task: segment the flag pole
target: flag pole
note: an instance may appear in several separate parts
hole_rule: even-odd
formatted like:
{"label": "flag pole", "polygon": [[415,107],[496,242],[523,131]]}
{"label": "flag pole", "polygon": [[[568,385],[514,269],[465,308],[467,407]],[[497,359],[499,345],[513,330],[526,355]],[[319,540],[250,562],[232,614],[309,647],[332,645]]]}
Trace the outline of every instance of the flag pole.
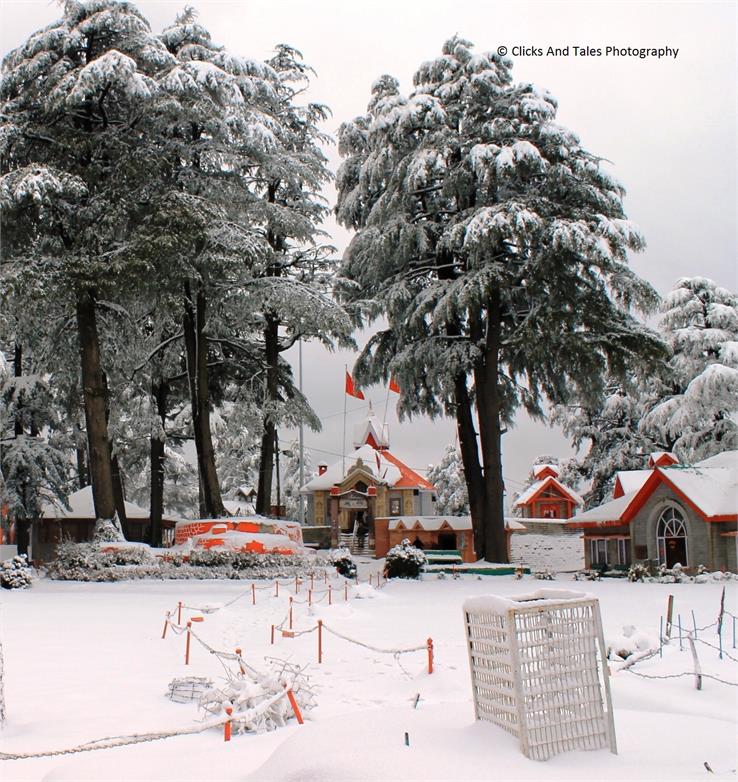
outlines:
{"label": "flag pole", "polygon": [[346,396],[347,398],[345,383],[346,385],[346,375],[348,374],[347,365],[345,365],[344,387],[344,391],[343,428],[342,457],[342,481],[345,476],[345,463],[346,441],[346,426],[347,404]]}
{"label": "flag pole", "polygon": [[[388,384],[386,396],[384,412],[383,419],[383,430],[386,425],[386,419],[388,408],[388,403],[390,391],[389,386],[389,384]],[[384,435],[384,430],[382,433],[383,437]]]}

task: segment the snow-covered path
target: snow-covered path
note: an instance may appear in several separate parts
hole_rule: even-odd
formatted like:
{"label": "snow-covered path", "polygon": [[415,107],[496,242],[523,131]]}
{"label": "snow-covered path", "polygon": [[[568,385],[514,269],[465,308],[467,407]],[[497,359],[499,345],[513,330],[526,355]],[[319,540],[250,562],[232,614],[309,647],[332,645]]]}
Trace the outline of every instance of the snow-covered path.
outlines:
{"label": "snow-covered path", "polygon": [[[242,600],[207,616],[197,631],[215,648],[228,651],[241,646],[245,659],[261,668],[267,655],[309,666],[320,704],[304,727],[294,725],[263,736],[236,736],[226,745],[219,730],[140,745],[51,758],[0,762],[2,780],[223,780],[278,781],[527,779],[690,780],[714,778],[702,765],[706,760],[717,773],[734,770],[738,689],[707,679],[699,693],[692,677],[648,680],[624,671],[613,675],[612,684],[619,752],[567,753],[542,764],[522,757],[512,736],[487,723],[474,723],[461,605],[466,596],[486,594],[515,595],[541,586],[533,579],[465,578],[391,583],[378,592],[363,585],[347,604],[337,589],[334,605],[294,606],[295,629],[313,627],[318,618],[343,634],[381,648],[416,647],[432,636],[436,653],[435,672],[428,676],[424,650],[399,657],[375,652],[324,633],[324,664],[317,665],[317,634],[270,641],[270,627],[286,615],[287,590],[275,597],[271,589],[257,590],[257,605],[251,605],[249,582],[199,581],[87,584],[41,581],[31,590],[2,593],[0,597],[0,636],[5,652],[5,694],[9,721],[0,736],[3,752],[27,752],[68,747],[97,738],[192,726],[198,717],[194,705],[171,703],[164,694],[174,676],[203,675],[218,681],[223,669],[200,645],[193,644],[191,666],[184,667],[184,637],[161,638],[164,614],[180,600],[189,605],[222,604],[246,591]],[[675,595],[675,611],[685,624],[709,625],[717,618],[722,584],[632,584],[618,580],[575,585],[568,577],[548,586],[586,591],[600,598],[606,637],[618,635],[627,624],[656,637],[668,594]],[[637,665],[636,670],[652,676],[691,671],[691,655],[674,641],[663,655]],[[737,664],[699,643],[703,672],[738,682]],[[726,589],[726,609],[737,614],[736,581]],[[735,658],[730,617],[722,635],[725,650]]]}

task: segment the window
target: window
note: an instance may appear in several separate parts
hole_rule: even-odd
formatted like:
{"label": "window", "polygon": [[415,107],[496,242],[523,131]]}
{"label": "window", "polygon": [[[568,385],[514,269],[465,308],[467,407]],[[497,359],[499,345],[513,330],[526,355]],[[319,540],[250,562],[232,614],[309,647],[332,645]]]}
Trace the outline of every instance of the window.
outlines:
{"label": "window", "polygon": [[605,564],[607,561],[607,541],[604,537],[599,539],[590,539],[589,543],[590,565],[601,564]]}
{"label": "window", "polygon": [[689,564],[687,560],[687,531],[683,516],[679,509],[673,506],[669,506],[661,514],[658,520],[656,533],[657,537],[657,549],[659,562],[671,568],[677,562],[685,567]]}
{"label": "window", "polygon": [[620,539],[616,541],[617,549],[617,564],[622,565],[626,565],[630,564],[629,559],[629,547],[627,539]]}
{"label": "window", "polygon": [[402,515],[402,497],[390,497],[390,509],[389,516],[398,516]]}

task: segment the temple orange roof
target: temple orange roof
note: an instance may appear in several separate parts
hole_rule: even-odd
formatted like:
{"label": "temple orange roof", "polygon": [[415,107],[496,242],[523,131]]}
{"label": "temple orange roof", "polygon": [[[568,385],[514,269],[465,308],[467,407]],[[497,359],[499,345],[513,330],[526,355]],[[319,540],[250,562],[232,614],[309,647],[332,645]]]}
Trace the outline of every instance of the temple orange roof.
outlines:
{"label": "temple orange roof", "polygon": [[399,488],[417,487],[430,490],[434,490],[435,486],[405,464],[387,450],[382,450],[382,456],[397,467],[401,471],[401,476],[400,480],[394,483],[392,487]]}

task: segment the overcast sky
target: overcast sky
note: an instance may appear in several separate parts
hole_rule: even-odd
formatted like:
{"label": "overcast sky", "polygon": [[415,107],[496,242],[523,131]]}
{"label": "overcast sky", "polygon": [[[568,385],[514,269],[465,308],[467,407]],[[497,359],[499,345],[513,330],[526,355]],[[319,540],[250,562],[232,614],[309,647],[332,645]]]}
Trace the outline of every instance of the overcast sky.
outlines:
{"label": "overcast sky", "polygon": [[[611,161],[614,173],[627,189],[626,211],[646,236],[648,249],[632,258],[633,268],[663,295],[680,276],[704,275],[735,291],[738,286],[736,267],[736,155],[737,75],[735,2],[544,2],[540,3],[450,0],[334,1],[190,0],[215,40],[240,54],[261,60],[269,57],[275,44],[288,43],[299,49],[318,73],[310,98],[330,105],[334,115],[326,128],[334,135],[340,123],[365,111],[371,83],[384,72],[396,76],[406,92],[419,63],[438,55],[444,41],[456,32],[474,43],[478,50],[519,47],[570,47],[568,56],[513,56],[515,79],[545,86],[559,99],[558,121],[577,132],[587,149]],[[313,461],[334,461],[341,450],[343,366],[355,357],[341,352],[331,355],[309,344],[304,348],[306,393],[324,423],[323,433],[305,435]],[[534,457],[544,452],[566,458],[571,452],[559,433],[521,418],[518,426],[504,437],[504,471],[510,492],[520,486]],[[389,401],[392,450],[416,468],[438,460],[446,444],[455,440],[451,421],[398,424]],[[0,0],[0,44],[3,54],[61,14],[56,2]],[[165,0],[137,2],[157,33],[186,3]],[[644,59],[604,54],[607,46],[678,49],[677,56]],[[349,433],[366,408],[350,399]],[[372,387],[367,395],[383,413],[386,391]],[[600,48],[602,56],[573,56],[573,46]],[[332,224],[335,245],[342,251],[350,236]],[[335,150],[329,152],[334,170],[339,161]]]}

